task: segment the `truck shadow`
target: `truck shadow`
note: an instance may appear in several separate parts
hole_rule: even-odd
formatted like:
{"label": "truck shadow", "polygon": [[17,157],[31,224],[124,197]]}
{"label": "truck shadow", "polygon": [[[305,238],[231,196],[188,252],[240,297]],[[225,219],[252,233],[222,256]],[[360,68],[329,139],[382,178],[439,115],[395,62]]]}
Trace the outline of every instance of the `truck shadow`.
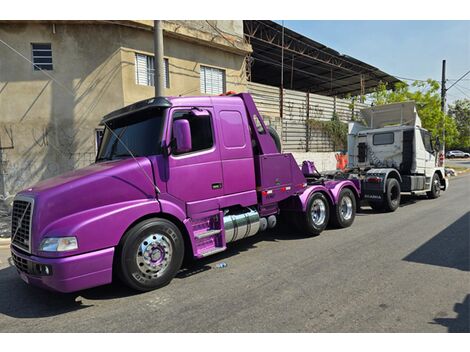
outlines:
{"label": "truck shadow", "polygon": [[[84,303],[88,300],[106,300],[130,297],[141,293],[126,287],[116,280],[112,284],[67,294],[52,292],[25,284],[18,275],[15,267],[10,263],[9,267],[0,269],[0,314],[15,318],[40,318],[56,316],[92,307],[94,304]],[[182,279],[212,269],[215,263],[219,262],[245,251],[255,248],[257,243],[263,241],[278,241],[302,239],[307,237],[300,233],[287,229],[283,224],[277,228],[266,232],[234,243],[229,245],[226,251],[201,260],[193,260],[185,263],[175,279]]]}
{"label": "truck shadow", "polygon": [[117,283],[85,290],[78,292],[66,294],[53,292],[31,286],[23,282],[18,275],[15,267],[10,266],[0,270],[0,317],[2,314],[15,318],[39,318],[55,316],[91,307],[93,307],[93,304],[87,304],[83,302],[81,297],[92,300],[104,300],[116,298],[121,298],[134,295],[139,293]]}
{"label": "truck shadow", "polygon": [[223,252],[213,255],[209,257],[197,260],[187,260],[185,261],[181,270],[175,277],[179,279],[183,279],[212,269],[214,263],[222,261],[246,251],[257,248],[256,244],[260,242],[270,241],[275,242],[290,240],[297,240],[318,237],[316,236],[310,236],[303,234],[299,231],[283,223],[279,223],[279,225],[275,228],[256,235],[227,245],[227,249]]}
{"label": "truck shadow", "polygon": [[456,303],[452,309],[457,313],[457,318],[434,318],[434,322],[429,323],[432,324],[438,324],[447,327],[449,333],[466,333],[470,332],[470,294],[468,294],[462,303]]}
{"label": "truck shadow", "polygon": [[[410,195],[402,195],[401,198],[399,207],[402,208],[411,205],[416,204],[416,203],[427,199],[427,197],[426,196]],[[382,214],[385,212],[381,211],[375,210],[370,207],[366,201],[362,201],[360,209],[358,207],[356,215],[359,216],[378,214]]]}
{"label": "truck shadow", "polygon": [[470,255],[469,251],[470,245],[469,230],[470,218],[470,212],[468,212],[461,217],[418,248],[402,259],[406,261],[452,268],[468,272],[470,271]]}

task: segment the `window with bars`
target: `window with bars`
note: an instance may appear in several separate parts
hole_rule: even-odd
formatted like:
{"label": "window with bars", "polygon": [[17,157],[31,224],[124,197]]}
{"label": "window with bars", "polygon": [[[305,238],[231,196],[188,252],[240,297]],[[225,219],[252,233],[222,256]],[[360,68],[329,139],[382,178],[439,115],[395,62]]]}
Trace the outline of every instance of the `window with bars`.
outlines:
{"label": "window with bars", "polygon": [[[141,85],[154,86],[155,65],[155,61],[154,56],[145,55],[136,53],[135,76],[136,74],[136,84]],[[169,62],[167,58],[164,58],[164,84],[166,88],[170,88],[169,73]]]}
{"label": "window with bars", "polygon": [[204,66],[200,65],[200,87],[201,93],[208,94],[215,94],[213,95],[223,94],[225,91],[225,86],[226,82],[225,75],[225,71],[220,69]]}
{"label": "window with bars", "polygon": [[32,53],[33,68],[35,71],[40,70],[53,70],[52,51],[51,43],[31,43]]}

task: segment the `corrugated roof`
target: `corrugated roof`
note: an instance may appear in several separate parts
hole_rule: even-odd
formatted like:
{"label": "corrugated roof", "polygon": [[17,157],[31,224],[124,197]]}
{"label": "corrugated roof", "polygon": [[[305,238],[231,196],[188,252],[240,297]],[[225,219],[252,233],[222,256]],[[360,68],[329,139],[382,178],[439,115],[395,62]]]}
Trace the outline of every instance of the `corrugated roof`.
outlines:
{"label": "corrugated roof", "polygon": [[340,53],[333,49],[289,29],[284,27],[284,44],[282,40],[282,26],[272,21],[266,20],[244,20],[244,27],[245,38],[252,45],[253,51],[250,62],[251,70],[251,81],[281,87],[282,47],[284,47],[284,88],[310,92],[330,96],[357,95],[372,92],[378,85],[380,81],[386,83],[391,87],[400,80],[386,73],[375,67],[357,59]]}

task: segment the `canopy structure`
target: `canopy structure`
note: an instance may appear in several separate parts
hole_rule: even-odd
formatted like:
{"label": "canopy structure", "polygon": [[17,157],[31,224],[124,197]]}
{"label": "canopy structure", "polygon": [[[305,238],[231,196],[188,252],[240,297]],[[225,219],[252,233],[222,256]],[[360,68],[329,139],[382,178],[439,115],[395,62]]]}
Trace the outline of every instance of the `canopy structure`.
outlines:
{"label": "canopy structure", "polygon": [[410,102],[402,102],[384,105],[380,105],[361,110],[361,116],[368,128],[380,128],[388,126],[393,126],[404,125],[421,127],[421,121],[416,110],[416,106],[414,102],[408,101]]}
{"label": "canopy structure", "polygon": [[[275,22],[267,20],[244,20],[244,31],[245,39],[252,45],[253,51],[248,61],[248,78],[254,82],[296,90],[304,91],[322,95],[343,97],[347,95],[361,95],[372,92],[381,82],[386,83],[391,88],[400,80],[366,63],[354,58],[340,53],[324,45],[282,26]],[[281,83],[281,71],[283,71],[283,78]]]}

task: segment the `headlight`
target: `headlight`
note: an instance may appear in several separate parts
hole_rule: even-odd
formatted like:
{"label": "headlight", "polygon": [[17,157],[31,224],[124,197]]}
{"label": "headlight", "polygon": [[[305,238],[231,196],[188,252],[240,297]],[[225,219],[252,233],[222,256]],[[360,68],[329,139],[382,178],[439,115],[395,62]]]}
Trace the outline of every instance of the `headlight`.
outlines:
{"label": "headlight", "polygon": [[52,237],[50,238],[44,238],[41,243],[39,247],[40,252],[41,251],[53,252],[57,252],[68,251],[78,249],[78,243],[76,237],[58,237],[54,238]]}

